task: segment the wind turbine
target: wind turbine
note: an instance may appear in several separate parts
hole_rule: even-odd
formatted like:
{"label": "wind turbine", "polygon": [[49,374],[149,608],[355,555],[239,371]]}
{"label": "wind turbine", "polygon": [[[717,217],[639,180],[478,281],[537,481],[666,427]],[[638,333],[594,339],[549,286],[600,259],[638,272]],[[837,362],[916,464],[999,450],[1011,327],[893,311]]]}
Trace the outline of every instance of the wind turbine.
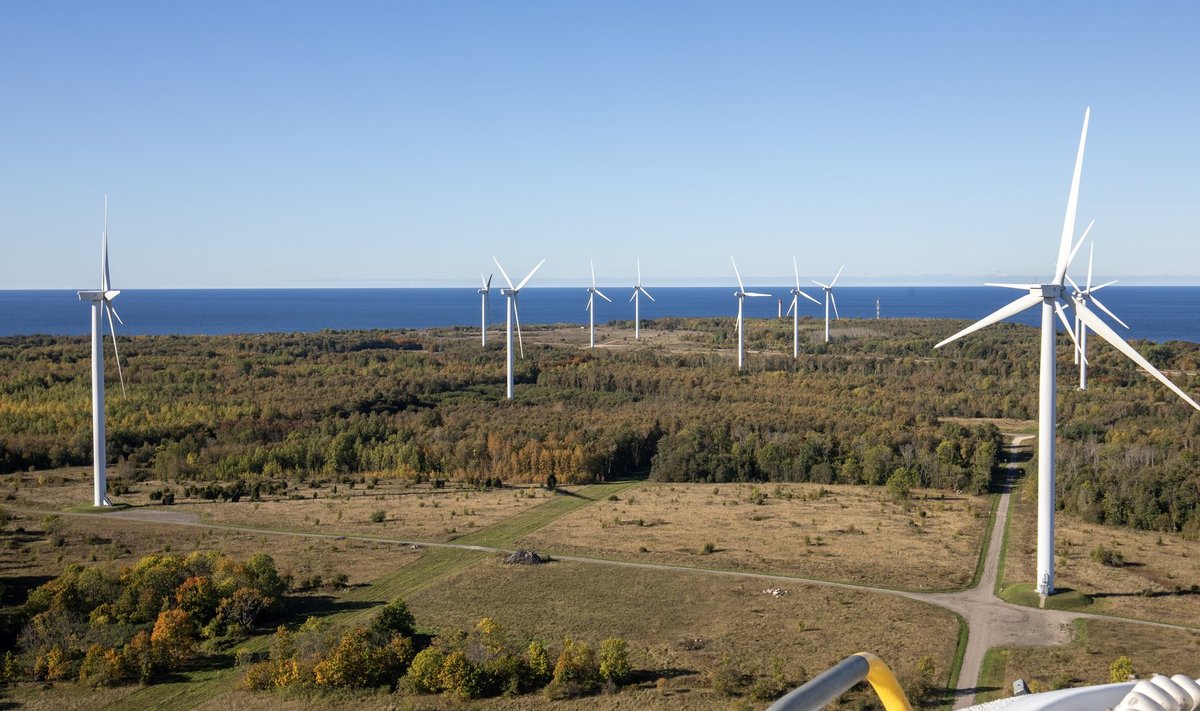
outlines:
{"label": "wind turbine", "polygon": [[594,324],[595,316],[594,297],[598,295],[607,301],[612,303],[611,299],[602,293],[596,286],[596,282],[594,270],[594,263],[589,259],[590,268],[591,266],[592,285],[588,290],[589,295],[586,309],[589,313],[590,348],[594,348],[595,344]]}
{"label": "wind turbine", "polygon": [[823,288],[825,296],[825,342],[829,342],[830,338],[830,332],[829,309],[832,301],[835,319],[841,320],[837,311],[836,300],[833,295],[833,289],[844,268],[844,264],[838,271],[833,280],[827,285],[819,281],[813,280],[814,283]]}
{"label": "wind turbine", "polygon": [[106,494],[105,382],[104,378],[103,321],[106,313],[113,341],[114,352],[124,398],[125,390],[113,320],[123,323],[111,303],[121,291],[111,289],[108,256],[107,220],[108,208],[107,194],[105,195],[104,208],[104,227],[102,235],[101,272],[101,288],[97,290],[78,291],[78,298],[82,301],[90,301],[92,305],[92,325],[91,334],[93,441],[94,487],[94,506],[112,506]]}
{"label": "wind turbine", "polygon": [[490,285],[493,275],[489,274],[485,279],[481,273],[482,288],[476,291],[481,295],[481,345],[486,346],[487,340],[487,328],[490,315]]}
{"label": "wind turbine", "polygon": [[737,347],[737,355],[738,369],[742,370],[744,361],[744,335],[743,312],[743,302],[745,297],[766,297],[771,296],[768,294],[745,291],[744,285],[738,271],[733,257],[731,255],[731,260],[739,285],[739,289],[735,294],[738,300],[737,329],[738,346]]}
{"label": "wind turbine", "polygon": [[522,359],[523,357],[523,341],[521,337],[517,300],[519,292],[529,281],[546,259],[542,259],[518,285],[514,286],[503,268],[494,256],[494,261],[501,272],[509,288],[501,290],[506,299],[507,312],[506,323],[506,364],[507,388],[506,393],[507,399],[513,399],[513,369],[514,361],[512,345],[513,323],[515,316],[517,331],[517,335]]}
{"label": "wind turbine", "polygon": [[[1092,283],[1094,248],[1094,241],[1090,246],[1089,261],[1085,288],[1081,289],[1069,276],[1065,277],[1075,290],[1072,298],[1077,306],[1084,301],[1093,303],[1125,328],[1130,328],[1124,322],[1098,300],[1094,295],[1097,291],[1118,282],[1114,280],[1093,287]],[[1080,379],[1079,390],[1087,390],[1087,328],[1082,323],[1076,308],[1075,327],[1075,336],[1077,343],[1077,348],[1075,352],[1075,362],[1079,365],[1080,373]]]}
{"label": "wind turbine", "polygon": [[1039,412],[1037,590],[1042,597],[1054,594],[1055,440],[1056,410],[1055,314],[1062,321],[1068,333],[1074,336],[1063,306],[1073,308],[1083,323],[1198,410],[1200,406],[1115,333],[1107,324],[1093,313],[1084,299],[1076,303],[1066,296],[1063,284],[1069,264],[1082,243],[1083,237],[1072,249],[1079,185],[1090,112],[1090,107],[1085,114],[1066,210],[1053,278],[1046,284],[1003,284],[997,285],[1029,292],[981,320],[937,344],[934,348],[939,348],[957,339],[1036,306],[1041,305],[1040,382]]}
{"label": "wind turbine", "polygon": [[640,259],[637,262],[637,279],[633,289],[633,293],[630,299],[635,305],[635,340],[640,338],[640,325],[639,294],[644,295],[653,302],[655,301],[651,295],[641,286]]}
{"label": "wind turbine", "polygon": [[789,292],[794,296],[787,312],[793,315],[793,357],[798,359],[798,298],[802,296],[815,304],[821,305],[815,298],[800,290],[800,284],[796,259],[794,254],[793,259],[795,282],[796,286]]}

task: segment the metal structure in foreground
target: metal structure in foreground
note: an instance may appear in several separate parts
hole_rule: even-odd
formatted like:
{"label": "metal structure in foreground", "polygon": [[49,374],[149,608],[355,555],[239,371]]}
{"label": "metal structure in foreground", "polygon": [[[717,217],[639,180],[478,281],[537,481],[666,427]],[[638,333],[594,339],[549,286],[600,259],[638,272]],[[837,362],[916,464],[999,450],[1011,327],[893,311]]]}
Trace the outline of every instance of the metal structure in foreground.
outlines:
{"label": "metal structure in foreground", "polygon": [[824,707],[864,679],[870,683],[886,711],[913,711],[895,676],[883,661],[874,654],[864,652],[850,656],[793,691],[782,697],[769,707],[767,711],[815,711]]}

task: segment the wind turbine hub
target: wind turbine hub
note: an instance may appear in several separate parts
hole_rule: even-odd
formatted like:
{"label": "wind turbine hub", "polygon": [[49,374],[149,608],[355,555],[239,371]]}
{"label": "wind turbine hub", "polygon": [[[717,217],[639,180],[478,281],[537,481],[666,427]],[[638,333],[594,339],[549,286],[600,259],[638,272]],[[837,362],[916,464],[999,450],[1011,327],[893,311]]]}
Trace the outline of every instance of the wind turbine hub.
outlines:
{"label": "wind turbine hub", "polygon": [[1031,287],[1030,292],[1045,299],[1057,299],[1062,297],[1065,289],[1062,285],[1054,284],[1044,284]]}

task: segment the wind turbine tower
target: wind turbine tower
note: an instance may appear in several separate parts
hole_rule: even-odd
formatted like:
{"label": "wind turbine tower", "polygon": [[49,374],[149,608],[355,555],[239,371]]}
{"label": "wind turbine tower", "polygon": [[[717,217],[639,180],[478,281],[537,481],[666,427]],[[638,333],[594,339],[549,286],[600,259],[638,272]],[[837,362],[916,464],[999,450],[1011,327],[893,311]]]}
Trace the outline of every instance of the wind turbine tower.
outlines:
{"label": "wind turbine tower", "polygon": [[513,383],[514,355],[512,347],[513,323],[515,317],[518,341],[522,359],[523,357],[523,341],[521,337],[517,299],[520,291],[529,281],[546,259],[542,259],[518,285],[514,286],[497,258],[492,258],[501,272],[509,287],[501,290],[506,299],[506,380],[507,384],[506,393],[507,400],[513,399]]}
{"label": "wind turbine tower", "polygon": [[813,283],[823,288],[825,296],[825,342],[828,343],[830,339],[830,323],[829,316],[830,304],[832,303],[835,318],[841,320],[837,310],[836,301],[833,295],[833,289],[844,268],[844,264],[838,271],[833,280],[828,285],[813,279]]}
{"label": "wind turbine tower", "polygon": [[737,329],[737,366],[739,371],[743,368],[744,360],[744,333],[743,310],[743,302],[745,297],[766,297],[771,296],[768,294],[745,291],[744,285],[738,271],[733,257],[731,255],[731,262],[735,271],[740,289],[735,294],[738,300]]}
{"label": "wind turbine tower", "polygon": [[640,258],[637,261],[637,279],[633,289],[633,293],[630,299],[635,305],[635,340],[640,339],[640,326],[639,295],[644,295],[653,302],[655,301],[651,295],[642,287],[640,268]]}
{"label": "wind turbine tower", "polygon": [[586,309],[589,313],[589,330],[590,336],[589,347],[594,349],[595,345],[595,335],[594,331],[595,311],[594,298],[597,294],[602,298],[611,303],[611,299],[602,293],[596,286],[596,282],[594,270],[594,264],[589,259],[591,271],[592,284],[588,291],[588,299]]}
{"label": "wind turbine tower", "polygon": [[105,383],[104,376],[103,321],[106,313],[113,340],[114,350],[123,396],[125,392],[113,319],[123,323],[111,303],[119,294],[119,290],[111,290],[108,257],[107,220],[108,207],[106,194],[104,204],[104,227],[102,235],[101,272],[101,289],[77,292],[79,300],[92,302],[91,352],[94,486],[94,506],[112,506],[106,494]]}
{"label": "wind turbine tower", "polygon": [[798,359],[798,298],[802,296],[815,304],[821,305],[815,298],[800,290],[799,275],[795,256],[794,254],[793,259],[795,282],[795,287],[789,291],[793,296],[788,312],[793,316],[793,357]]}
{"label": "wind turbine tower", "polygon": [[481,345],[486,347],[487,339],[487,328],[490,315],[490,283],[494,275],[488,275],[485,279],[481,273],[481,281],[483,285],[481,289],[477,290],[481,297]]}
{"label": "wind turbine tower", "polygon": [[1047,284],[991,284],[1029,292],[990,315],[937,344],[936,349],[962,337],[1036,306],[1041,305],[1041,325],[1039,403],[1038,476],[1037,592],[1044,597],[1054,594],[1055,437],[1056,400],[1055,323],[1056,313],[1068,333],[1074,338],[1073,330],[1063,307],[1073,308],[1082,322],[1199,411],[1200,406],[1121,338],[1102,320],[1091,311],[1086,300],[1074,301],[1066,296],[1063,284],[1070,262],[1086,237],[1087,230],[1072,249],[1080,179],[1090,112],[1090,107],[1085,114],[1059,245],[1054,275]]}

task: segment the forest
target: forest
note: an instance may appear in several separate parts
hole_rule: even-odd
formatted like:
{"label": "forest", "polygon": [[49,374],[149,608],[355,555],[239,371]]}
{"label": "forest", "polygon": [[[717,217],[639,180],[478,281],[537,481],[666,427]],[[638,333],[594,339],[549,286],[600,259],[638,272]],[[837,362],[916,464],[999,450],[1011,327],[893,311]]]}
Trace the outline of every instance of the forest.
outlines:
{"label": "forest", "polygon": [[[843,334],[829,343],[805,343],[798,359],[790,358],[791,323],[778,320],[749,320],[747,370],[736,372],[731,352],[736,337],[729,319],[667,319],[648,323],[655,337],[589,351],[566,338],[572,327],[527,328],[524,360],[516,360],[516,400],[504,401],[504,345],[481,347],[471,329],[214,336],[138,336],[121,342],[127,398],[111,376],[108,391],[109,486],[119,498],[122,481],[156,479],[173,484],[172,496],[218,497],[283,495],[293,483],[395,477],[424,481],[575,483],[638,476],[664,481],[797,481],[880,484],[894,478],[922,487],[985,491],[1003,441],[993,424],[961,422],[978,418],[1035,419],[1037,384],[1036,331],[1021,325],[1002,325],[936,351],[931,346],[961,325],[943,320],[842,321]],[[1096,522],[1200,534],[1200,482],[1194,444],[1200,415],[1106,346],[1093,348],[1087,392],[1076,391],[1068,339],[1059,336],[1059,505]],[[85,338],[31,336],[0,339],[0,473],[91,464],[89,349]],[[1200,345],[1186,342],[1134,345],[1189,393],[1199,388]]]}

